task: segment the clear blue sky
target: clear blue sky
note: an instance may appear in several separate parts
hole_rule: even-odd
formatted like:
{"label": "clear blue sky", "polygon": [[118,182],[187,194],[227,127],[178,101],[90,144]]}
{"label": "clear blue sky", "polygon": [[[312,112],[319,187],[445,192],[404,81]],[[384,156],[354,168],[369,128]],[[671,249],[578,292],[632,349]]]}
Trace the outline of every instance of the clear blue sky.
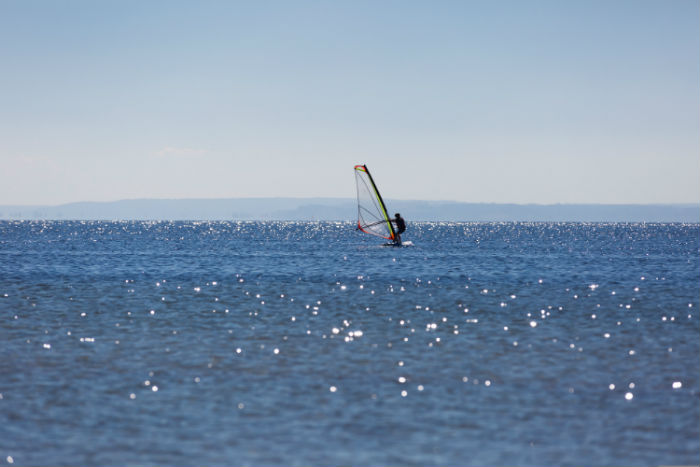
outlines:
{"label": "clear blue sky", "polygon": [[193,2],[13,1],[0,1],[0,204],[52,204],[148,197],[173,198],[306,196],[354,197],[353,164],[367,163],[386,198],[531,203],[659,203],[700,202],[700,9],[697,1],[335,1]]}

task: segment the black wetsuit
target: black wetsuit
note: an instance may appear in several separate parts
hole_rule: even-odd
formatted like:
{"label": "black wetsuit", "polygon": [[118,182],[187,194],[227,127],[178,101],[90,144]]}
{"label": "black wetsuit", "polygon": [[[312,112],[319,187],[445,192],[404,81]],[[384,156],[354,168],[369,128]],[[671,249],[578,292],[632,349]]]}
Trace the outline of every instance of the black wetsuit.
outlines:
{"label": "black wetsuit", "polygon": [[400,235],[401,234],[406,230],[406,226],[405,222],[403,218],[399,216],[397,216],[394,220],[397,229],[396,233]]}

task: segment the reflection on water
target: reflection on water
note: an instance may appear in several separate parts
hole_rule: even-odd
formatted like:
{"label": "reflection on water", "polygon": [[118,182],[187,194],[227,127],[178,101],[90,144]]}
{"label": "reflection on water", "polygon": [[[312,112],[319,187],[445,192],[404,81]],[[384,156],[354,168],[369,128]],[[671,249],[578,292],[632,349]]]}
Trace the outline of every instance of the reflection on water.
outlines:
{"label": "reflection on water", "polygon": [[0,458],[17,464],[172,465],[434,465],[697,464],[700,414],[698,288],[700,240],[699,225],[491,223],[411,223],[405,237],[415,245],[408,248],[385,248],[341,222],[0,222]]}

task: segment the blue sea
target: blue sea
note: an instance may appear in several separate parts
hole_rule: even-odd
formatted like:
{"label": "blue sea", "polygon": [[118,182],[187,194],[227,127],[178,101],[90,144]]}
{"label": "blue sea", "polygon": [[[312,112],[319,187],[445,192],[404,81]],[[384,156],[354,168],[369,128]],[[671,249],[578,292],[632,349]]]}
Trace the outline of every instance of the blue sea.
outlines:
{"label": "blue sea", "polygon": [[404,237],[415,245],[395,249],[343,222],[18,222],[0,222],[0,465],[181,466],[538,466],[699,465],[700,457],[700,230],[699,224],[460,223],[410,223]]}

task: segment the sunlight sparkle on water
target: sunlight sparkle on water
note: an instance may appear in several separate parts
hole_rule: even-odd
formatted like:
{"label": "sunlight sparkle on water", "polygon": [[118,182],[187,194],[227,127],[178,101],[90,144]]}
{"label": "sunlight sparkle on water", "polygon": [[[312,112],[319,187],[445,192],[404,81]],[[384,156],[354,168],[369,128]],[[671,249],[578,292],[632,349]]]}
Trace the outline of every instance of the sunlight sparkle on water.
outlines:
{"label": "sunlight sparkle on water", "polygon": [[[63,397],[47,390],[66,387],[73,393],[89,380],[104,397],[89,397],[75,405],[81,414],[83,404],[109,416],[169,427],[174,441],[156,453],[178,452],[177,439],[186,439],[188,425],[214,440],[223,425],[231,445],[222,444],[220,452],[197,451],[191,442],[182,446],[204,465],[239,456],[242,465],[304,464],[324,454],[332,465],[352,463],[352,452],[372,444],[390,446],[417,435],[396,457],[396,464],[459,465],[460,453],[486,448],[473,465],[503,465],[509,453],[531,448],[525,457],[534,465],[578,465],[575,459],[550,457],[580,452],[572,434],[589,436],[594,465],[615,464],[602,453],[625,452],[645,443],[628,465],[656,465],[639,452],[648,448],[653,455],[698,446],[687,434],[660,429],[668,422],[697,412],[697,372],[689,368],[688,356],[697,355],[697,322],[691,314],[698,303],[696,285],[682,282],[697,275],[697,227],[678,245],[678,228],[639,226],[512,224],[460,224],[428,234],[420,222],[410,226],[418,247],[399,251],[380,249],[355,236],[350,223],[347,239],[326,236],[331,224],[281,223],[204,223],[198,228],[222,232],[210,249],[194,235],[192,244],[150,222],[150,243],[123,238],[69,253],[60,271],[26,267],[9,255],[0,272],[28,281],[1,292],[0,303],[8,312],[2,330],[12,338],[4,342],[18,370],[26,359],[33,369],[2,388],[5,404],[45,374],[49,383],[35,386],[48,394],[36,404],[14,404],[19,411]],[[357,430],[357,441],[330,437],[313,452],[297,441],[353,422],[358,415],[369,413],[377,424],[397,430]],[[549,431],[547,423],[563,412],[584,421],[606,420],[606,432]],[[56,405],[47,433],[65,429],[73,439],[87,434],[83,423],[65,424],[66,406]],[[274,432],[293,426],[295,433],[283,444],[266,453],[264,435],[272,424]],[[18,465],[45,465],[48,457],[12,448]],[[38,436],[46,449],[60,449],[48,435],[27,431],[26,447]],[[536,435],[520,443],[522,430],[548,435],[549,445],[537,447]],[[494,413],[522,413],[518,426],[505,425]],[[152,463],[153,447],[144,441],[136,463]],[[371,451],[360,458],[367,465],[381,465],[387,461]],[[120,456],[105,439],[102,454]],[[49,265],[63,250],[49,246]],[[482,232],[490,232],[476,248],[471,241]],[[197,228],[193,223],[173,223],[178,230]],[[120,268],[113,276],[104,272],[109,262]],[[119,224],[137,233],[145,224]],[[640,292],[642,270],[651,277]],[[409,424],[400,424],[408,412],[415,419]],[[188,401],[173,414],[173,402]],[[673,241],[664,244],[667,229]],[[177,463],[166,455],[162,463]]]}

